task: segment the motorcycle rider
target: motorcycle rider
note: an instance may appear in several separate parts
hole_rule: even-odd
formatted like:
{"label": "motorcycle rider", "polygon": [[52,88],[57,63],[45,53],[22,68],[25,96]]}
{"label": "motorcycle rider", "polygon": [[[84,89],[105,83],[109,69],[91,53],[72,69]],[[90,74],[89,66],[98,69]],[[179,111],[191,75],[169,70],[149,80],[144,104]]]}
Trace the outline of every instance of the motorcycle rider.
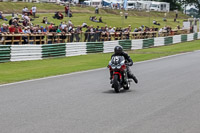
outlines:
{"label": "motorcycle rider", "polygon": [[[127,65],[127,72],[128,78],[129,78],[133,79],[136,84],[138,83],[138,81],[136,77],[132,74],[130,68],[128,67],[133,65],[133,62],[129,55],[127,53],[123,52],[123,48],[120,46],[116,46],[114,49],[114,54],[110,57],[112,58],[114,56],[123,56],[125,58],[125,62]],[[113,72],[111,70],[110,75],[110,79],[112,79]]]}

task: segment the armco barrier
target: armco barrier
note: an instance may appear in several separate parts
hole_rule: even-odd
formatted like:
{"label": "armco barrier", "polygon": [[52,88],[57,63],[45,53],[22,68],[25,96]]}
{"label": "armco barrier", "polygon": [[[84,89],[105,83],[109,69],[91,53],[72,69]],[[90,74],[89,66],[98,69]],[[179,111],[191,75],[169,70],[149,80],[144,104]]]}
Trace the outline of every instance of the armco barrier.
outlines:
{"label": "armco barrier", "polygon": [[42,45],[42,58],[54,57],[59,56],[65,56],[66,54],[66,44],[64,43],[62,44],[56,44],[46,45]]}
{"label": "armco barrier", "polygon": [[87,51],[86,50],[86,43],[84,42],[80,42],[82,43],[67,43],[66,46],[66,56],[75,56],[82,55],[86,55]]}
{"label": "armco barrier", "polygon": [[164,42],[165,45],[168,45],[173,44],[173,37],[165,37]]}
{"label": "armco barrier", "polygon": [[148,48],[154,46],[154,38],[150,38],[152,39],[144,39],[143,42],[143,48]]}
{"label": "armco barrier", "polygon": [[86,43],[87,49],[87,53],[94,53],[103,52],[104,48],[103,47],[103,42],[88,42]]}
{"label": "armco barrier", "polygon": [[101,52],[106,53],[113,52],[115,46],[119,46],[121,45],[124,49],[125,50],[131,50],[138,49],[147,48],[155,46],[160,46],[173,44],[183,42],[189,41],[197,39],[200,39],[200,31],[199,33],[195,33],[182,35],[178,35],[167,37],[161,37],[148,39],[128,40],[122,40],[99,42],[82,42],[70,43],[64,44],[66,43],[56,44],[32,45],[0,45],[0,62],[19,61],[32,60],[36,60],[44,58],[52,57],[65,56],[71,56],[84,55],[88,53],[96,53]]}
{"label": "armco barrier", "polygon": [[132,40],[121,40],[119,41],[119,45],[121,45],[122,46],[124,50],[131,50],[131,44],[132,46],[131,41]]}
{"label": "armco barrier", "polygon": [[4,45],[0,45],[0,63],[5,62],[9,62],[10,61],[11,53],[10,55],[11,51],[11,47],[10,49],[11,46]]}
{"label": "armco barrier", "polygon": [[42,49],[41,45],[13,45],[11,48],[11,59],[9,60],[14,61],[20,61],[33,60],[37,60],[42,59]]}

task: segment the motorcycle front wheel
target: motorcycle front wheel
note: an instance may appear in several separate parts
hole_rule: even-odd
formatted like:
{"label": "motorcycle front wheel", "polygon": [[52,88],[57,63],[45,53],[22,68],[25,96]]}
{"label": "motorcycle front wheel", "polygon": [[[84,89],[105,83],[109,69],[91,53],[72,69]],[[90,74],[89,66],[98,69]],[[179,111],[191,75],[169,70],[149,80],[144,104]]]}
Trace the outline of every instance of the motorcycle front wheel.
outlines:
{"label": "motorcycle front wheel", "polygon": [[114,89],[116,93],[119,93],[120,89],[119,76],[118,75],[114,75],[113,84]]}

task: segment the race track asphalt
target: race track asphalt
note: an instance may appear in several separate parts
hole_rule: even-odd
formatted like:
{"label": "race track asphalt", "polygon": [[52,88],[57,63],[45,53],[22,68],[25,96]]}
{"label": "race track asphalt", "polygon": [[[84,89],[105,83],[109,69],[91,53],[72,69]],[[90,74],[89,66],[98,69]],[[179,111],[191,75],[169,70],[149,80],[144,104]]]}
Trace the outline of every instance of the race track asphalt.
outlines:
{"label": "race track asphalt", "polygon": [[161,59],[138,63],[131,67],[132,71],[139,78],[139,84],[132,83],[131,89],[117,94],[111,88],[109,82],[109,74],[108,69],[101,69],[93,71],[84,72],[71,74],[50,78],[7,85],[0,85],[0,133],[200,133],[200,51],[193,52]]}

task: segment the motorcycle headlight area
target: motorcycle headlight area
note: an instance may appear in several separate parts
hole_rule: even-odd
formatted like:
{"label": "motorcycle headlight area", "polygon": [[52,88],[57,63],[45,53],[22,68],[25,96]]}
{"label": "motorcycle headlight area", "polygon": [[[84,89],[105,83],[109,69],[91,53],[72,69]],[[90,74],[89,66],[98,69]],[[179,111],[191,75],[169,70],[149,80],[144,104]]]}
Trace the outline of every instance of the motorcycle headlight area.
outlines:
{"label": "motorcycle headlight area", "polygon": [[110,68],[114,69],[117,67],[113,66]]}
{"label": "motorcycle headlight area", "polygon": [[120,69],[121,67],[122,66],[117,66],[117,69]]}

